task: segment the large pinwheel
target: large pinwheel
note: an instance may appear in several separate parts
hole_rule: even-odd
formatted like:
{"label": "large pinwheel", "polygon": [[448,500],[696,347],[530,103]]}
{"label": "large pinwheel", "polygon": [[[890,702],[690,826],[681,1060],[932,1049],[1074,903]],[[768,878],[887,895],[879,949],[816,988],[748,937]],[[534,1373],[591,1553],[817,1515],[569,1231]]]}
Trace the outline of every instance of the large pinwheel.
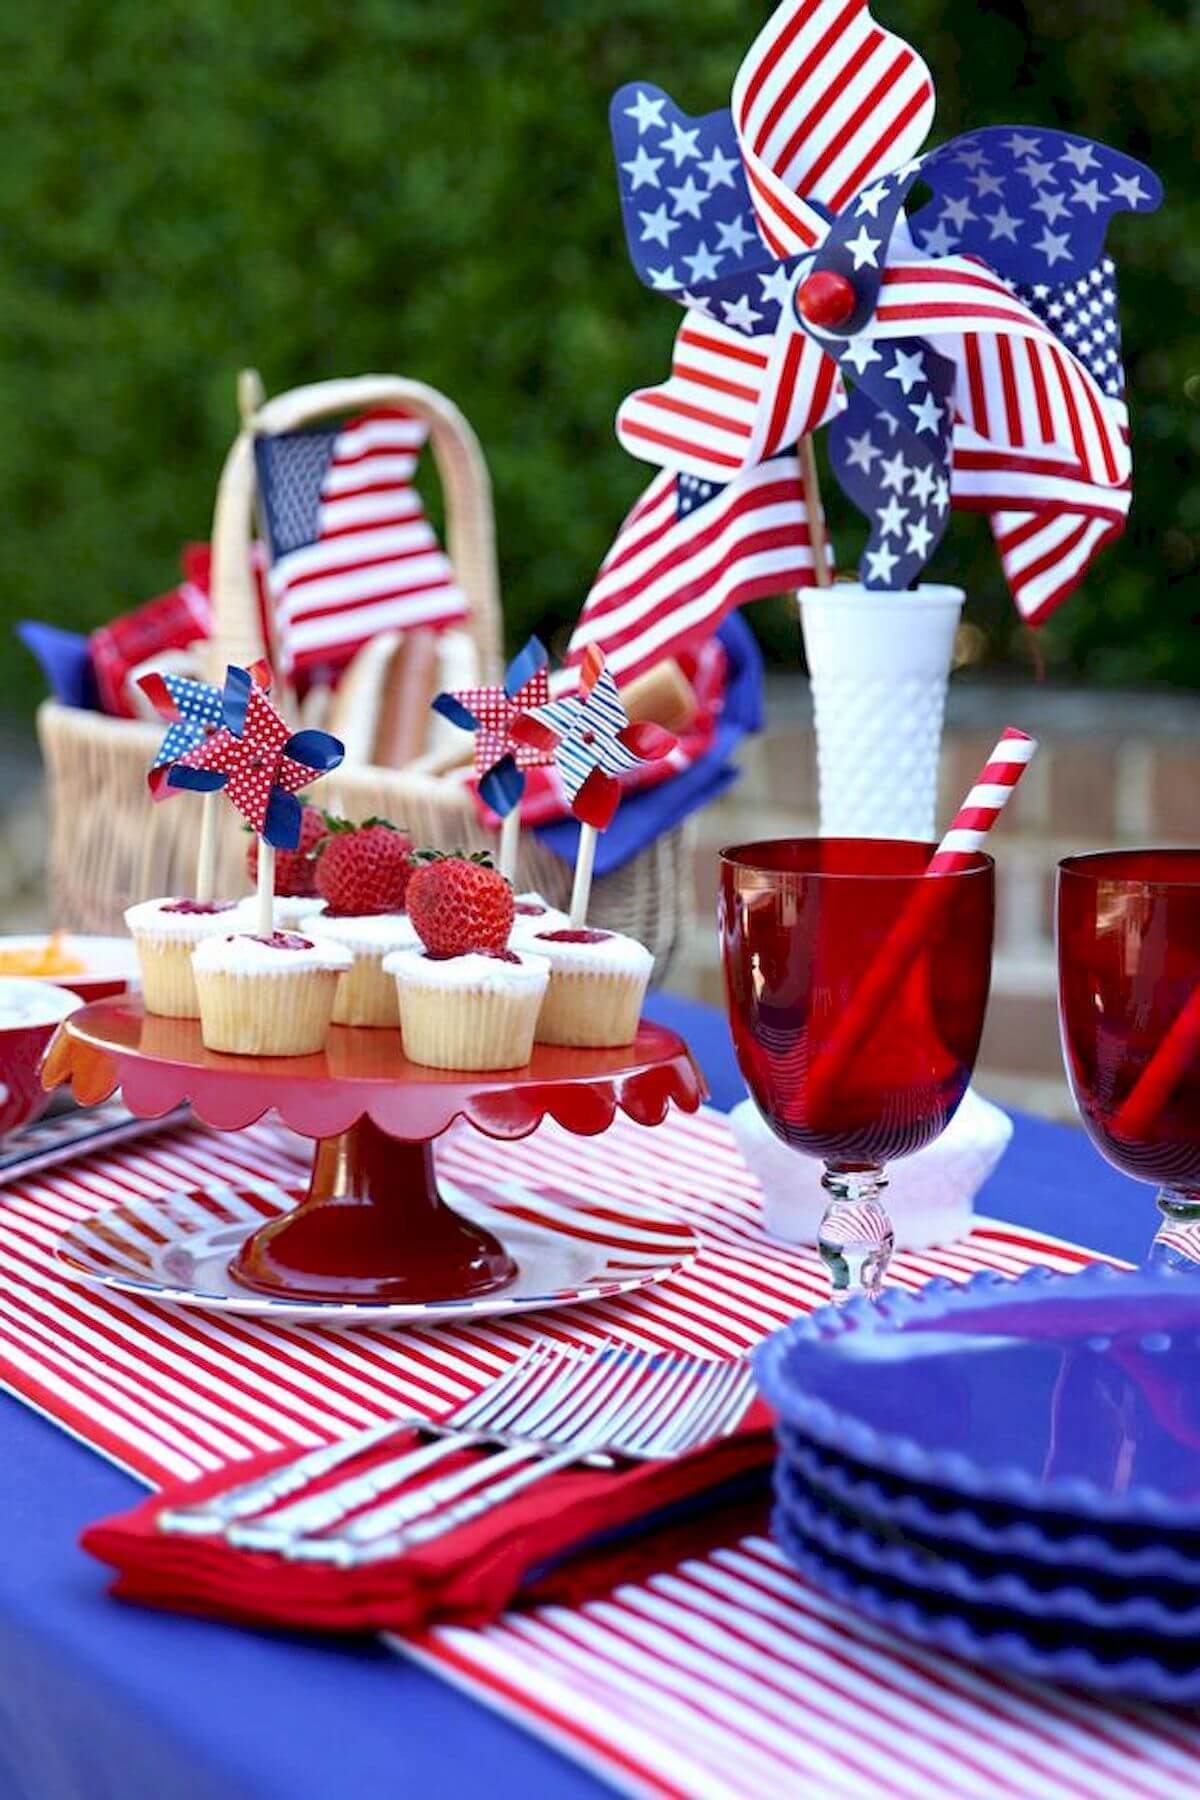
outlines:
{"label": "large pinwheel", "polygon": [[262,839],[273,848],[293,849],[299,842],[302,812],[296,793],[339,765],[345,752],[340,741],[327,732],[310,729],[293,732],[249,670],[230,666],[221,697],[221,724],[169,767],[167,785],[206,793],[221,790]]}
{"label": "large pinwheel", "polygon": [[[716,493],[832,417],[831,459],[840,483],[870,522],[861,576],[870,587],[902,588],[914,580],[945,529],[951,505],[990,513],[1008,580],[1024,616],[1038,620],[1073,589],[1101,544],[1122,529],[1130,481],[1112,264],[1102,255],[1105,229],[1115,211],[1151,211],[1162,194],[1155,176],[1131,158],[1061,131],[997,126],[964,135],[916,160],[934,114],[933,82],[917,53],[873,21],[865,0],[783,0],[737,72],[730,110],[690,119],[660,88],[637,82],[614,96],[612,119],[627,240],[639,277],[687,307],[667,382],[631,395],[618,414],[618,435],[631,454],[692,476]],[[933,196],[909,218],[904,206],[918,180]]]}

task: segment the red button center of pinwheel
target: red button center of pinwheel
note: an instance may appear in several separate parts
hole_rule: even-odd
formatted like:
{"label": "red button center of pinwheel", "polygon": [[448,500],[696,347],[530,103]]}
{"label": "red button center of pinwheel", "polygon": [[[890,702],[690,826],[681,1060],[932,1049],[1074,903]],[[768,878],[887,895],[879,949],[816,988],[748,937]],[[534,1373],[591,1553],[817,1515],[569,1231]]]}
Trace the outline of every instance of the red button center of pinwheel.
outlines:
{"label": "red button center of pinwheel", "polygon": [[806,278],[796,290],[796,305],[803,318],[819,328],[834,328],[844,324],[850,319],[857,305],[857,295],[853,285],[847,277],[832,271],[817,271]]}

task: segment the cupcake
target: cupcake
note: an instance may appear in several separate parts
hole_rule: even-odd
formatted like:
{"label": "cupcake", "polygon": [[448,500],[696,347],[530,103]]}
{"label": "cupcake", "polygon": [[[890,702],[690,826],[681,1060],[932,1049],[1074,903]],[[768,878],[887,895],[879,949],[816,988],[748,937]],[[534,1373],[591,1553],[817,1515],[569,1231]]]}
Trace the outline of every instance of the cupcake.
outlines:
{"label": "cupcake", "polygon": [[568,915],[545,901],[539,893],[527,892],[515,897],[512,939],[528,944],[533,935],[539,932],[564,928],[570,924]]}
{"label": "cupcake", "polygon": [[387,820],[371,818],[359,824],[332,818],[316,858],[316,886],[325,906],[321,916],[305,923],[319,941],[338,944],[350,954],[351,962],[338,987],[333,1016],[335,1024],[397,1028],[399,1015],[395,983],[383,970],[384,959],[392,952],[413,945],[417,940],[404,907],[408,883],[413,867],[411,838]]}
{"label": "cupcake", "polygon": [[148,1012],[169,1017],[198,1018],[199,1006],[191,962],[192,951],[208,936],[227,934],[236,915],[236,902],[200,902],[185,898],[148,899],[125,910],[124,921],[132,936],[140,965],[144,1005]]}
{"label": "cupcake", "polygon": [[419,946],[389,954],[383,966],[395,983],[405,1053],[410,1061],[434,1068],[480,1071],[523,1067],[531,1058],[538,1015],[548,986],[550,966],[545,958],[515,949],[471,951],[440,957]]}
{"label": "cupcake", "polygon": [[515,1068],[527,1063],[532,1053],[535,1026],[550,974],[548,962],[522,945],[508,946],[515,914],[511,887],[485,854],[447,856],[424,851],[408,885],[408,906],[418,945],[387,957],[384,966],[396,985],[405,1053],[411,1061],[435,1067],[480,1070]]}
{"label": "cupcake", "polygon": [[420,944],[407,912],[354,915],[327,912],[310,920],[308,929],[317,941],[337,944],[347,952],[353,961],[340,979],[334,1004],[333,1023],[346,1025],[396,1028],[400,1023],[396,984],[383,965],[390,954]]}
{"label": "cupcake", "polygon": [[193,952],[192,966],[199,1003],[203,1043],[210,1050],[254,1056],[301,1056],[321,1050],[328,1032],[339,978],[350,965],[351,955],[339,945],[294,933],[274,932],[270,937],[248,934],[209,936]]}
{"label": "cupcake", "polygon": [[636,940],[618,933],[567,926],[533,934],[524,941],[532,952],[550,961],[550,983],[537,1028],[537,1042],[581,1048],[619,1047],[632,1043],[638,1028],[642,1004],[653,966],[653,954]]}

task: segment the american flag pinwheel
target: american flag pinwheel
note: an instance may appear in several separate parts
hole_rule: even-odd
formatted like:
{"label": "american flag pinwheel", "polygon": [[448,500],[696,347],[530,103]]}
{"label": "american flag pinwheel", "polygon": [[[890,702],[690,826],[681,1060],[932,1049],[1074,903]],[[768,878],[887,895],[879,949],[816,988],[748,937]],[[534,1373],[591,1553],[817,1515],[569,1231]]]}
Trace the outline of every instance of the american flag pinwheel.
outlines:
{"label": "american flag pinwheel", "polygon": [[[188,677],[154,671],[139,678],[138,684],[168,726],[148,772],[148,781],[152,795],[157,799],[167,797],[171,791],[168,780],[170,766],[218,730],[224,724],[223,695],[221,688]],[[271,684],[268,664],[260,660],[248,672],[258,685],[265,688]]]}
{"label": "american flag pinwheel", "polygon": [[518,805],[525,788],[525,770],[554,762],[554,747],[529,744],[514,739],[510,731],[517,717],[550,703],[548,652],[538,639],[532,636],[507,668],[502,686],[480,687],[439,694],[431,704],[440,715],[474,735],[474,761],[480,795],[497,816],[504,817]]}
{"label": "american flag pinwheel", "polygon": [[[699,610],[685,578],[670,609],[663,608],[674,546],[692,568],[700,519],[647,534],[645,511],[664,477],[696,483],[714,519],[728,495],[785,463],[797,439],[830,420],[833,471],[871,527],[860,573],[868,586],[896,590],[912,583],[944,532],[951,506],[989,513],[1007,579],[1023,617],[1039,621],[1075,588],[1098,549],[1122,530],[1131,481],[1112,263],[1103,254],[1105,230],[1115,211],[1149,212],[1162,197],[1159,181],[1134,159],[1060,130],[996,126],[968,133],[919,158],[935,107],[928,68],[908,44],[875,24],[865,0],[782,0],[738,69],[729,109],[690,118],[656,85],[631,83],[613,97],[611,117],[627,243],[639,278],[686,307],[666,382],[631,394],[618,411],[617,434],[628,452],[664,470],[625,524],[587,600],[569,657],[598,642],[627,673],[644,635],[666,656],[694,637]],[[905,204],[918,181],[932,197],[909,217]]]}
{"label": "american flag pinwheel", "polygon": [[295,793],[338,766],[345,755],[342,743],[327,732],[311,729],[294,732],[247,669],[230,666],[221,696],[221,724],[172,764],[166,777],[170,787],[203,792],[222,790],[236,809],[268,844],[281,849],[294,848],[299,843],[302,809]]}
{"label": "american flag pinwheel", "polygon": [[668,756],[675,747],[675,735],[648,721],[630,722],[613,677],[601,652],[592,648],[583,659],[578,692],[537,707],[513,722],[511,736],[522,744],[550,754],[557,765],[571,810],[580,822],[596,831],[605,831],[615,814],[622,794],[618,776],[644,762],[653,762]]}

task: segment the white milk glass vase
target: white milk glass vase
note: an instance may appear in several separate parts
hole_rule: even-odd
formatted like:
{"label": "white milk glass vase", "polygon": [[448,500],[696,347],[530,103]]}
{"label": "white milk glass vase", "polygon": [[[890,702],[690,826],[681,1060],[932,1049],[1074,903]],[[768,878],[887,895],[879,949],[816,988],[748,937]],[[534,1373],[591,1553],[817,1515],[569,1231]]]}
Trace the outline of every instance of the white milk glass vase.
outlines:
{"label": "white milk glass vase", "polygon": [[935,834],[938,771],[946,693],[964,592],[951,586],[923,585],[911,591],[887,592],[841,581],[828,588],[805,590],[799,606],[813,698],[819,774],[819,829],[823,836],[904,838],[933,841]]}

